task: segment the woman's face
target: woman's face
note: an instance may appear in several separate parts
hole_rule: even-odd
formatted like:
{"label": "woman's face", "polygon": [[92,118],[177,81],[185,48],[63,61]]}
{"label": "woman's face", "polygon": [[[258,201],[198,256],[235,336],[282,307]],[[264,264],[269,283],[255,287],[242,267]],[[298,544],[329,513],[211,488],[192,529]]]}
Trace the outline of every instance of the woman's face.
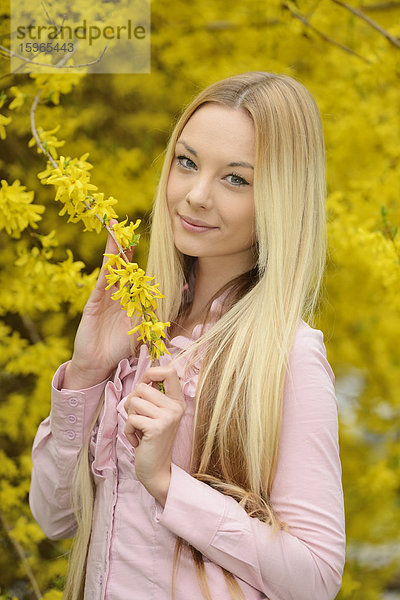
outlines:
{"label": "woman's face", "polygon": [[200,106],[187,122],[176,144],[175,157],[171,166],[167,187],[167,200],[177,249],[187,255],[202,258],[224,258],[225,267],[229,256],[235,263],[235,271],[245,271],[253,267],[254,259],[252,247],[255,242],[255,217],[253,193],[255,144],[254,126],[251,118],[242,110],[219,105],[213,101]]}

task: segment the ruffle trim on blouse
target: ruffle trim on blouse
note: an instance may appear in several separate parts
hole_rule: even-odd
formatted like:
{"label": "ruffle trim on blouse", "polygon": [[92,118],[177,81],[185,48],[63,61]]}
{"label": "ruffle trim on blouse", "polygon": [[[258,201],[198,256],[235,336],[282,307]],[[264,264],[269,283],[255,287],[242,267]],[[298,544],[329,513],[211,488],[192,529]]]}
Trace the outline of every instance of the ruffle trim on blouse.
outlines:
{"label": "ruffle trim on blouse", "polygon": [[[144,373],[152,364],[147,346],[143,344],[139,351],[139,355],[130,359],[125,358],[120,361],[114,375],[113,379],[107,382],[105,400],[100,419],[99,426],[94,429],[91,436],[90,449],[93,457],[92,470],[95,475],[104,477],[107,469],[116,470],[114,441],[115,433],[118,426],[118,413],[126,415],[122,400],[123,380],[130,377],[132,380],[127,387],[133,389],[136,384],[142,377]],[[191,337],[180,335],[171,339],[168,348],[170,354],[166,354],[160,357],[159,362],[160,366],[168,366],[173,358],[182,350],[187,348],[190,344],[199,339],[202,333],[207,331],[219,318],[225,293],[214,300],[210,308],[210,321],[205,325],[199,324],[194,327]],[[183,392],[186,398],[195,399],[201,363],[201,354],[199,353],[188,367],[188,357],[182,357],[173,363],[182,385]]]}
{"label": "ruffle trim on blouse", "polygon": [[130,376],[133,378],[138,365],[138,357],[133,357],[130,359],[124,358],[119,363],[115,372],[113,379],[107,382],[105,398],[99,424],[92,432],[90,444],[90,449],[94,459],[92,463],[92,470],[95,475],[101,476],[106,469],[115,470],[114,449],[114,439],[117,426],[117,416],[116,407],[120,400],[122,391],[122,380]]}

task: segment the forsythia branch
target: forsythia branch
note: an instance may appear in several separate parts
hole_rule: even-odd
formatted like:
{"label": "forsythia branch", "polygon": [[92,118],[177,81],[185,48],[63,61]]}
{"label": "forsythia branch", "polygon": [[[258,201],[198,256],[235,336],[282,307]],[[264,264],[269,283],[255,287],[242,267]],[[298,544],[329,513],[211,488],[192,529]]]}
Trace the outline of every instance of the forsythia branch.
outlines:
{"label": "forsythia branch", "polygon": [[[36,109],[40,99],[41,94],[41,90],[39,90],[32,104],[30,115],[31,127],[32,133],[38,146],[42,150],[43,154],[47,156],[49,160],[56,170],[59,166],[58,164],[54,159],[48,151],[46,150],[41,141],[38,133],[35,121],[35,115]],[[121,255],[127,262],[128,260],[123,249],[120,245],[116,237],[112,228],[96,213],[95,216],[100,222],[107,230],[116,244]],[[91,208],[89,204],[85,202],[86,207],[89,209]]]}
{"label": "forsythia branch", "polygon": [[350,48],[344,45],[330,37],[313,26],[308,19],[298,12],[297,7],[296,9],[292,8],[291,3],[285,2],[282,6],[288,10],[293,16],[299,20],[306,26],[313,31],[320,37],[325,41],[339,48],[347,53],[355,56],[365,62],[369,64],[372,62],[370,60],[362,56]]}
{"label": "forsythia branch", "polygon": [[[169,322],[161,324],[155,313],[157,307],[156,298],[164,298],[156,285],[148,285],[153,278],[146,276],[144,271],[135,263],[131,263],[124,252],[137,245],[140,236],[134,233],[141,221],[124,226],[127,220],[110,226],[109,222],[117,216],[112,207],[117,201],[113,198],[104,201],[103,194],[93,192],[98,188],[91,183],[88,171],[93,165],[86,162],[87,153],[79,159],[72,159],[61,156],[58,163],[49,151],[48,145],[54,148],[56,144],[61,145],[53,136],[43,143],[36,126],[35,115],[42,91],[40,88],[33,101],[30,113],[31,130],[37,145],[53,167],[39,174],[43,184],[50,184],[57,187],[56,200],[60,200],[64,205],[59,214],[69,213],[69,221],[75,222],[82,220],[86,226],[86,230],[98,229],[99,225],[106,228],[115,242],[119,251],[119,255],[105,254],[109,259],[104,268],[108,270],[106,290],[117,284],[120,288],[110,296],[114,300],[119,300],[128,317],[136,316],[140,320],[140,324],[127,333],[131,334],[139,330],[138,340],[142,340],[148,347],[154,365],[162,354],[168,353],[163,340],[165,336],[164,329],[170,326]],[[42,132],[42,138],[55,132]],[[163,385],[159,383],[159,388],[163,391]],[[97,219],[98,223],[94,224],[93,219]],[[46,86],[46,80],[41,84]]]}
{"label": "forsythia branch", "polygon": [[398,48],[400,48],[400,41],[394,37],[390,34],[377,23],[369,17],[363,13],[360,9],[355,8],[340,0],[332,0],[333,2],[352,13],[360,18],[368,24],[382,35],[393,45]]}
{"label": "forsythia branch", "polygon": [[42,340],[34,323],[27,315],[21,315],[21,319],[29,334],[30,338],[33,343],[38,343],[42,341]]}
{"label": "forsythia branch", "polygon": [[[84,67],[93,65],[101,61],[107,48],[107,44],[103,49],[98,58],[90,62],[76,65],[67,65],[59,63],[53,65],[46,63],[41,63],[27,58],[12,51],[1,45],[0,46],[0,50],[9,57],[14,57],[26,63],[33,64],[37,66],[52,67],[59,69],[76,69]],[[71,56],[66,55],[67,61]],[[72,56],[72,53],[69,54]]]}
{"label": "forsythia branch", "polygon": [[11,535],[10,528],[3,514],[0,510],[0,521],[5,532],[16,553],[23,564],[37,600],[41,600],[43,596],[42,595],[32,570],[26,557],[24,551],[22,547],[16,539]]}

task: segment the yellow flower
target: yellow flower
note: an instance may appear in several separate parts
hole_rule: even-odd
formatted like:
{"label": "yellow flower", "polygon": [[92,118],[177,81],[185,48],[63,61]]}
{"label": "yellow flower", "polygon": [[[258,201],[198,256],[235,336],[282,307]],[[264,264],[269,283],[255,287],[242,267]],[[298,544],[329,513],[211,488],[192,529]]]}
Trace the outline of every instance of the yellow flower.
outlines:
{"label": "yellow flower", "polygon": [[150,351],[151,356],[153,360],[157,360],[161,357],[160,356],[166,354],[164,353],[170,354],[168,350],[167,350],[163,341],[159,339],[158,339],[151,344]]}
{"label": "yellow flower", "polygon": [[0,191],[0,230],[5,229],[8,234],[14,238],[19,238],[21,232],[29,226],[36,228],[36,222],[42,219],[40,215],[45,210],[44,206],[33,204],[34,195],[33,191],[27,192],[25,186],[21,186],[19,180],[15,180],[10,187],[6,180],[2,180]]}
{"label": "yellow flower", "polygon": [[9,108],[10,110],[14,110],[20,108],[24,103],[26,96],[27,95],[22,92],[21,92],[17,86],[13,86],[10,88],[10,92],[15,96],[11,103],[9,104]]}
{"label": "yellow flower", "polygon": [[30,77],[35,80],[37,86],[42,92],[42,98],[48,100],[55,104],[59,104],[60,94],[65,94],[70,92],[73,86],[79,83],[83,75],[79,74],[61,73],[63,74],[55,73],[49,73],[45,74],[31,73]]}
{"label": "yellow flower", "polygon": [[140,226],[141,220],[137,218],[135,224],[131,221],[127,227],[124,226],[128,219],[128,216],[125,220],[120,223],[116,223],[112,227],[115,233],[117,239],[122,248],[126,249],[136,245],[138,242],[141,234],[134,234],[134,231]]}
{"label": "yellow flower", "polygon": [[[62,147],[65,143],[65,140],[58,140],[53,134],[57,132],[60,128],[60,125],[57,125],[54,129],[46,131],[39,127],[38,128],[38,134],[40,139],[43,144],[45,152],[48,152],[55,160],[58,158],[58,154],[56,148]],[[36,144],[36,140],[33,136],[27,146],[31,147]],[[37,153],[42,153],[41,147],[37,147]]]}
{"label": "yellow flower", "polygon": [[129,317],[135,316],[141,319],[140,323],[127,333],[130,335],[138,331],[140,332],[138,339],[147,344],[151,356],[154,361],[167,351],[162,340],[165,335],[164,329],[171,324],[159,322],[155,313],[157,307],[156,299],[164,297],[160,292],[157,284],[149,284],[155,278],[146,276],[144,271],[135,263],[128,263],[118,255],[105,253],[109,259],[102,269],[107,270],[106,278],[107,282],[106,291],[118,283],[118,288],[111,296],[113,300],[119,300],[123,308]]}
{"label": "yellow flower", "polygon": [[[82,220],[85,226],[85,231],[89,231],[94,229],[99,233],[103,227],[104,222],[113,218],[117,218],[117,214],[112,207],[113,205],[117,204],[117,200],[111,196],[104,200],[104,193],[95,193],[88,197],[87,197],[85,201],[90,206],[85,208],[84,212],[80,214],[77,220]],[[101,216],[103,220],[103,223],[98,218],[96,215]]]}
{"label": "yellow flower", "polygon": [[170,327],[170,322],[163,323],[158,321],[152,324],[152,330],[155,335],[159,338],[165,338],[165,334],[164,330],[166,327]]}
{"label": "yellow flower", "polygon": [[112,207],[118,201],[111,196],[104,200],[104,193],[93,193],[98,187],[91,183],[89,170],[93,167],[86,160],[88,152],[80,157],[80,159],[60,156],[57,168],[48,166],[46,170],[37,175],[44,185],[53,185],[56,189],[55,200],[60,202],[64,205],[58,214],[62,216],[67,213],[69,217],[68,222],[74,222],[83,221],[86,231],[96,230],[99,234],[105,221],[118,216]]}
{"label": "yellow flower", "polygon": [[140,332],[138,339],[142,341],[148,345],[151,357],[155,360],[165,353],[169,354],[169,352],[166,348],[164,343],[161,338],[165,336],[164,329],[170,326],[170,322],[163,323],[156,320],[155,314],[154,317],[155,321],[144,320],[138,325],[128,332],[128,336],[138,331]]}
{"label": "yellow flower", "polygon": [[7,117],[1,114],[0,115],[0,137],[3,141],[6,137],[6,134],[5,125],[8,125],[11,121],[12,120],[11,117]]}
{"label": "yellow flower", "polygon": [[[58,241],[55,236],[56,236],[56,230],[52,230],[49,234],[43,235],[36,233],[32,233],[31,235],[39,240],[42,247],[42,252],[43,256],[48,259],[53,256],[53,249],[59,245]],[[67,254],[69,251],[67,249]]]}

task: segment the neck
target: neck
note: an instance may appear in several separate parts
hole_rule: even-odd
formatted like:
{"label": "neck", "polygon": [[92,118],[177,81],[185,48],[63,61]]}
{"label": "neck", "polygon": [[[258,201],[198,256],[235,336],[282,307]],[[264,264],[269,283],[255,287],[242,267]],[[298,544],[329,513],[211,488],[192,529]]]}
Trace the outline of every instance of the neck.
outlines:
{"label": "neck", "polygon": [[242,265],[238,262],[232,263],[232,257],[218,257],[218,260],[214,258],[199,258],[197,264],[196,277],[194,287],[194,293],[192,305],[190,312],[191,315],[199,315],[203,313],[206,306],[212,297],[225,285],[230,281],[252,268],[251,264]]}

